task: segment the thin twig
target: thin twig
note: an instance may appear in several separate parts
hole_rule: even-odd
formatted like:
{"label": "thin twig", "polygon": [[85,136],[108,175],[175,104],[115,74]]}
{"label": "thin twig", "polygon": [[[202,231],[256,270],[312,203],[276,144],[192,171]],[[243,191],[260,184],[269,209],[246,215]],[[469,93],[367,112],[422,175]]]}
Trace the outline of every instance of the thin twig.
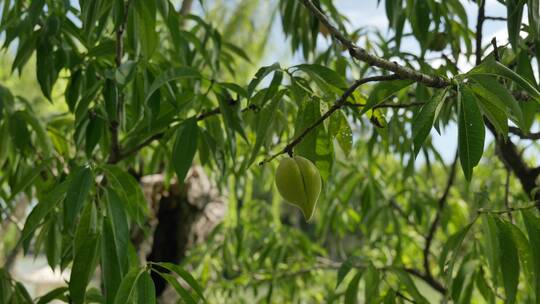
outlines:
{"label": "thin twig", "polygon": [[371,82],[382,81],[389,81],[393,80],[402,79],[402,77],[396,74],[389,75],[377,76],[369,77],[357,80],[337,99],[333,106],[328,109],[322,116],[304,130],[280,151],[273,155],[260,162],[259,165],[262,165],[266,163],[271,161],[280,155],[287,153],[292,156],[293,148],[303,140],[306,135],[316,128],[328,118],[336,111],[345,105],[349,96],[360,86],[367,83]]}
{"label": "thin twig", "polygon": [[424,264],[424,269],[428,277],[433,278],[433,277],[429,263],[430,248],[437,228],[440,221],[442,210],[443,212],[444,207],[455,178],[456,169],[456,165],[458,160],[458,152],[456,151],[455,157],[450,169],[446,185],[443,193],[439,200],[435,218],[432,222],[427,235],[425,245],[423,252]]}
{"label": "thin twig", "polygon": [[[142,142],[134,147],[120,152],[117,159],[118,161],[123,159],[135,153],[145,147],[151,144],[153,141],[161,139],[165,134],[165,132],[161,132],[153,135],[146,139]],[[210,110],[200,113],[202,114],[195,115],[187,119],[195,118],[198,121],[200,121],[219,114],[221,113],[221,108],[217,107]],[[258,106],[252,104],[240,110],[243,113],[249,111],[258,111]]]}
{"label": "thin twig", "polygon": [[502,210],[493,210],[485,209],[481,208],[477,210],[478,215],[479,214],[502,214],[516,212],[530,209],[534,208],[538,206],[537,202],[533,203],[533,204],[520,207],[510,207],[506,209]]}
{"label": "thin twig", "polygon": [[485,15],[484,20],[501,21],[507,21],[507,18],[506,17],[490,16],[486,16]]}
{"label": "thin twig", "polygon": [[476,65],[480,65],[482,58],[482,38],[483,24],[485,20],[485,4],[486,0],[478,0],[477,3],[479,3],[479,7],[477,19],[476,32],[476,50],[475,54],[476,60]]}
{"label": "thin twig", "polygon": [[494,52],[493,50],[494,57],[496,61],[500,61],[500,59],[498,49],[496,37],[494,37],[491,41],[491,43],[494,49]]}
{"label": "thin twig", "polygon": [[516,135],[522,139],[536,140],[540,139],[540,132],[530,133],[524,133],[521,129],[516,127],[510,126],[509,128],[509,132],[515,135]]}
{"label": "thin twig", "polygon": [[[505,207],[509,210],[510,210],[509,197],[510,177],[511,177],[510,169],[508,167],[506,170],[505,193],[504,200]],[[511,212],[508,212],[508,216],[511,222],[514,223],[513,219],[512,214]]]}
{"label": "thin twig", "polygon": [[[121,113],[122,105],[124,97],[123,93],[119,91],[117,95],[116,113],[117,117],[114,117],[110,122],[109,128],[111,133],[111,149],[108,161],[108,163],[115,163],[119,161],[119,157],[121,153],[121,148],[119,142],[119,129],[120,125],[119,121],[121,121],[120,117]],[[123,37],[125,30],[125,26],[127,22],[129,10],[131,2],[132,1],[128,0],[125,6],[123,18],[119,24],[116,30],[116,53],[115,62],[118,69],[122,64],[122,60],[124,53]]]}
{"label": "thin twig", "polygon": [[425,74],[414,70],[410,68],[377,56],[370,54],[364,49],[358,46],[349,39],[344,36],[328,19],[325,14],[316,7],[311,0],[302,0],[302,2],[307,9],[323,24],[324,24],[333,37],[339,41],[343,46],[347,48],[351,56],[372,66],[376,66],[385,70],[391,71],[403,78],[411,79],[431,87],[440,88],[448,86],[452,83],[449,80],[441,77]]}

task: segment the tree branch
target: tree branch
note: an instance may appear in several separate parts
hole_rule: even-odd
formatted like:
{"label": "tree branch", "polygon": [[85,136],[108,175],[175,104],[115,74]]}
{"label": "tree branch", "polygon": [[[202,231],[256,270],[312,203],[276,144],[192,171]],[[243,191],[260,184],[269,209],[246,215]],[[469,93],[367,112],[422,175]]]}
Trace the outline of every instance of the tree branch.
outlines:
{"label": "tree branch", "polygon": [[456,151],[455,157],[450,169],[446,185],[444,191],[442,195],[438,201],[438,205],[435,217],[429,229],[426,239],[425,246],[423,252],[424,264],[424,268],[427,278],[433,278],[433,277],[429,263],[430,248],[437,228],[440,221],[442,211],[443,211],[450,190],[455,178],[456,169],[456,165],[458,160],[458,152]]}
{"label": "tree branch", "polygon": [[366,83],[380,81],[389,81],[393,80],[402,79],[402,77],[396,74],[391,75],[376,76],[360,79],[354,82],[336,101],[333,106],[328,109],[322,116],[309,126],[305,129],[279,152],[265,159],[258,164],[262,165],[273,160],[278,156],[287,153],[291,156],[294,147],[301,142],[306,135],[317,127],[322,123],[336,111],[342,107],[346,105],[348,97],[360,86]]}
{"label": "tree branch", "polygon": [[[115,163],[119,161],[119,157],[121,153],[121,149],[119,143],[119,127],[121,119],[120,118],[122,106],[124,95],[119,91],[117,94],[117,100],[116,109],[117,117],[115,117],[110,121],[111,141],[111,149],[108,161],[108,163]],[[128,0],[125,6],[123,19],[118,26],[116,30],[116,55],[115,60],[117,68],[121,67],[122,62],[122,58],[124,53],[123,40],[123,35],[125,30],[125,26],[128,18],[129,8],[132,1]]]}
{"label": "tree branch", "polygon": [[476,60],[476,65],[480,65],[482,58],[482,38],[483,24],[485,20],[485,4],[486,0],[478,0],[477,3],[479,3],[479,7],[477,19],[476,30],[476,50],[475,54]]}
{"label": "tree branch", "polygon": [[311,0],[301,0],[304,5],[321,23],[325,25],[333,37],[339,41],[343,46],[347,48],[351,56],[372,66],[376,66],[385,70],[391,71],[403,78],[411,79],[424,84],[430,87],[441,88],[451,85],[450,81],[438,76],[434,76],[422,73],[383,58],[370,54],[364,49],[356,45],[342,34],[314,4]]}
{"label": "tree branch", "polygon": [[509,128],[509,132],[515,135],[516,135],[522,139],[536,140],[540,139],[540,132],[530,133],[527,134],[522,131],[521,129],[516,127],[510,126]]}
{"label": "tree branch", "polygon": [[[153,135],[134,147],[130,149],[126,149],[125,151],[120,151],[117,160],[121,160],[135,153],[141,149],[151,144],[154,140],[158,140],[162,138],[165,134],[165,132],[161,132]],[[216,108],[200,113],[202,114],[195,115],[187,119],[195,118],[198,121],[200,121],[213,116],[217,115],[221,113],[221,109],[218,107],[214,107]],[[258,106],[252,104],[240,110],[243,113],[249,111],[258,111]]]}

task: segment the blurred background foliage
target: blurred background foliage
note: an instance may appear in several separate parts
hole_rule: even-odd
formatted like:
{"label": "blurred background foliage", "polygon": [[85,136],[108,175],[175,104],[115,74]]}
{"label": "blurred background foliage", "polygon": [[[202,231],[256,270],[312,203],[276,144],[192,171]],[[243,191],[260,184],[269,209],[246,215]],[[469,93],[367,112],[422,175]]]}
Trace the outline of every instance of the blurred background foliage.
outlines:
{"label": "blurred background foliage", "polygon": [[[313,219],[306,224],[300,211],[282,200],[274,186],[274,173],[281,156],[266,162],[326,112],[356,79],[389,73],[351,57],[351,52],[331,36],[335,34],[298,0],[263,1],[150,1],[128,0],[102,1],[2,0],[0,38],[4,48],[0,61],[0,210],[0,303],[24,303],[57,299],[72,303],[152,303],[157,294],[162,302],[255,303],[407,303],[540,303],[540,218],[535,207],[538,148],[535,132],[538,128],[538,43],[540,39],[538,1],[376,0],[390,27],[384,32],[367,26],[356,28],[331,0],[308,1],[325,13],[339,31],[368,52],[419,72],[457,81],[446,89],[430,87],[426,83],[401,80],[362,85],[342,106],[294,147],[294,153],[311,159],[321,172],[324,187]],[[192,221],[172,217],[173,227],[165,226],[165,202],[178,192],[190,199],[189,182],[198,166],[225,202],[226,215],[212,223],[211,233],[194,242],[174,238],[174,257],[159,256],[161,236],[180,234]],[[454,137],[464,103],[459,86],[473,88],[490,135],[481,138],[479,163],[463,169],[463,156],[450,144],[434,145],[434,137]],[[27,258],[43,257],[50,269],[71,270],[63,284],[46,295],[29,292],[17,281],[16,268]],[[486,18],[494,6],[505,7],[509,42],[500,41],[497,53],[469,19],[481,11],[480,23],[502,21]],[[504,93],[503,105],[476,79],[465,73],[482,62],[496,58],[513,73],[506,77],[499,70],[488,77],[496,93]],[[419,143],[416,137],[419,122],[429,101],[440,105]],[[156,200],[146,194],[145,177],[160,176],[162,183]],[[179,295],[161,293],[159,280],[165,280]],[[510,158],[503,153],[505,142],[518,152]],[[513,166],[517,163],[526,167],[525,177]]]}

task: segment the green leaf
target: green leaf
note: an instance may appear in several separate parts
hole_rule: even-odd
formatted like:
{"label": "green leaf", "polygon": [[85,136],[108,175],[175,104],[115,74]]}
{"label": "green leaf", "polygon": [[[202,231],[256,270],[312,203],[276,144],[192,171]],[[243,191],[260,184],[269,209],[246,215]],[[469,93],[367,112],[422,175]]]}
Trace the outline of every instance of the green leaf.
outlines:
{"label": "green leaf", "polygon": [[379,286],[381,278],[380,277],[381,271],[377,270],[371,263],[367,269],[364,276],[365,286],[365,297],[366,303],[380,303],[376,301],[379,299]]}
{"label": "green leaf", "polygon": [[345,155],[349,155],[352,148],[353,140],[352,135],[352,131],[345,115],[342,110],[338,110],[337,112],[333,114],[330,118],[329,132],[337,141],[339,145],[345,154]]}
{"label": "green leaf", "polygon": [[91,158],[93,152],[100,139],[101,139],[102,133],[105,128],[105,123],[99,116],[89,117],[89,122],[86,129],[85,144],[85,152],[88,158]]}
{"label": "green leaf", "polygon": [[160,276],[162,276],[169,284],[173,286],[184,302],[188,304],[194,304],[197,302],[196,301],[190,293],[178,283],[177,279],[173,276],[169,274],[161,272],[158,272]]}
{"label": "green leaf", "polygon": [[359,283],[360,279],[361,279],[362,273],[359,269],[354,277],[353,277],[349,283],[345,292],[345,298],[344,303],[347,304],[353,304],[357,303],[357,299]]}
{"label": "green leaf", "polygon": [[301,65],[294,66],[307,73],[313,78],[319,79],[332,86],[338,89],[338,93],[339,92],[347,88],[348,86],[345,80],[338,73],[333,70],[321,65],[317,64],[301,64]]}
{"label": "green leaf", "polygon": [[343,280],[353,267],[354,265],[354,261],[356,261],[356,257],[354,256],[349,256],[341,265],[338,269],[337,272],[337,277],[336,286],[335,288],[337,289]]}
{"label": "green leaf", "polygon": [[433,96],[430,101],[423,105],[419,111],[413,118],[412,131],[413,140],[415,157],[417,156],[425,140],[429,134],[432,127],[435,121],[435,116],[439,103],[444,102],[446,95],[447,91],[445,90],[438,93]]}
{"label": "green leaf", "polygon": [[469,182],[471,179],[473,169],[479,162],[483,153],[485,134],[485,129],[481,113],[477,105],[476,100],[471,90],[466,86],[461,86],[458,94],[459,104],[458,133],[458,146],[461,165],[465,176]]}
{"label": "green leaf", "polygon": [[535,303],[540,304],[540,219],[536,216],[530,211],[522,211],[522,214],[527,232],[529,240],[529,244],[532,256],[533,264],[534,283],[532,283],[532,288],[535,292]]}
{"label": "green leaf", "polygon": [[129,242],[129,229],[127,217],[124,211],[124,207],[122,204],[121,200],[115,191],[110,188],[106,188],[105,195],[107,207],[107,214],[111,224],[113,235],[112,234],[115,251],[118,258],[118,266],[122,274],[126,273],[128,265],[127,262],[127,249]]}
{"label": "green leaf", "polygon": [[528,0],[527,4],[528,8],[528,14],[529,28],[531,32],[531,36],[537,41],[539,41],[540,39],[540,0]]}
{"label": "green leaf", "polygon": [[[439,256],[439,265],[441,272],[446,273],[450,276],[452,275],[456,256],[459,252],[462,244],[473,223],[471,223],[451,236],[450,236],[444,245],[441,253]],[[450,260],[447,262],[449,256],[450,256]]]}
{"label": "green leaf", "polygon": [[406,289],[408,292],[416,302],[421,303],[429,303],[429,301],[421,294],[413,281],[410,277],[408,273],[407,273],[401,269],[393,269],[393,271],[397,276],[401,285],[404,285]]}
{"label": "green leaf", "polygon": [[89,194],[94,181],[92,170],[88,167],[84,167],[79,169],[78,169],[71,172],[69,178],[70,183],[64,204],[64,227],[68,232],[72,229],[78,214],[83,206]]}
{"label": "green leaf", "polygon": [[149,273],[145,270],[139,277],[137,281],[137,293],[138,303],[143,304],[156,304],[156,295],[154,283]]}
{"label": "green leaf", "polygon": [[30,138],[31,138],[30,134],[24,115],[22,111],[17,111],[9,116],[8,124],[11,138],[16,147],[19,151],[24,152],[28,151],[31,145]]}
{"label": "green leaf", "polygon": [[174,167],[179,183],[183,183],[187,173],[192,164],[197,148],[199,129],[196,118],[192,118],[183,122],[178,128],[176,132],[176,138],[173,149],[172,159]]}
{"label": "green leaf", "polygon": [[37,139],[38,147],[43,156],[49,158],[52,154],[52,144],[49,137],[46,132],[45,128],[40,120],[32,113],[28,111],[21,112],[22,116],[26,121],[30,125],[34,131]]}
{"label": "green leaf", "polygon": [[517,288],[519,281],[520,268],[518,254],[517,245],[513,237],[511,228],[510,227],[511,224],[496,217],[492,217],[494,218],[497,230],[498,241],[500,250],[499,255],[504,287],[506,295],[506,299],[505,303],[509,304],[511,303],[515,303],[517,292]]}
{"label": "green leaf", "polygon": [[125,85],[132,80],[135,73],[134,73],[136,69],[137,63],[132,60],[128,60],[124,62],[116,69],[114,77],[115,81],[120,85]]}
{"label": "green leaf", "polygon": [[67,287],[58,287],[48,292],[39,298],[39,299],[36,304],[44,304],[49,303],[54,300],[56,299],[60,299],[64,297],[64,295],[68,289]]}
{"label": "green leaf", "polygon": [[249,159],[244,167],[246,168],[250,166],[253,162],[257,156],[259,151],[263,144],[267,139],[270,134],[272,123],[276,114],[277,108],[281,99],[285,92],[286,91],[282,90],[277,95],[272,98],[270,102],[266,104],[258,114],[258,119],[256,125],[256,140],[252,150],[251,155]]}
{"label": "green leaf", "polygon": [[104,84],[102,92],[106,111],[107,115],[109,121],[116,121],[118,116],[118,94],[119,94],[117,86],[111,79],[107,79]]}
{"label": "green leaf", "polygon": [[252,96],[255,89],[260,82],[269,74],[274,71],[282,69],[281,68],[278,62],[268,66],[261,67],[256,73],[255,76],[250,82],[248,85],[247,93],[248,99]]}
{"label": "green leaf", "polygon": [[157,263],[158,265],[163,267],[175,273],[181,277],[197,294],[200,298],[204,300],[203,290],[199,283],[195,280],[191,274],[179,266],[174,264],[165,262],[160,262],[162,263]]}
{"label": "green leaf", "polygon": [[534,85],[530,83],[519,75],[505,66],[491,58],[481,63],[481,64],[470,71],[466,74],[469,75],[482,74],[494,76],[499,76],[510,80],[514,82],[518,85],[530,95],[535,100],[540,103],[540,92],[536,89]]}
{"label": "green leaf", "polygon": [[89,203],[82,215],[83,219],[78,226],[74,243],[74,256],[69,285],[70,297],[75,304],[82,304],[85,302],[86,288],[93,275],[100,256],[100,235],[97,229],[95,221],[96,213],[94,205]]}
{"label": "green leaf", "polygon": [[146,93],[144,102],[147,103],[150,98],[155,91],[165,84],[171,81],[179,79],[188,78],[197,78],[197,79],[202,77],[198,70],[190,67],[183,67],[179,68],[173,68],[162,73],[154,80]]}
{"label": "green leaf", "polygon": [[482,112],[487,118],[495,128],[500,136],[506,137],[508,133],[508,118],[505,112],[500,110],[500,109],[493,105],[493,103],[478,95],[476,95],[476,99],[479,107]]}
{"label": "green leaf", "polygon": [[392,81],[383,81],[376,84],[370,94],[365,106],[362,109],[361,114],[365,113],[394,95],[401,90],[411,85],[414,82],[411,80],[394,80]]}
{"label": "green leaf", "polygon": [[55,57],[53,53],[53,47],[48,40],[50,40],[48,36],[42,36],[38,40],[36,47],[36,69],[37,79],[42,91],[44,95],[48,100],[52,101],[51,94],[52,88],[58,76],[58,72],[56,69],[54,61]]}
{"label": "green leaf", "polygon": [[127,218],[121,200],[113,189],[107,188],[105,192],[106,205],[107,209],[107,215],[103,220],[102,257],[101,261],[102,265],[101,267],[105,289],[105,294],[108,303],[112,303],[115,298],[118,288],[124,275],[128,269],[128,255],[127,250],[129,242],[129,230]]}
{"label": "green leaf", "polygon": [[122,265],[119,259],[122,258],[127,261],[127,255],[119,256],[117,252],[120,249],[124,249],[128,247],[118,248],[115,243],[115,229],[112,225],[109,217],[104,217],[103,222],[102,233],[103,235],[101,245],[102,252],[101,253],[101,270],[104,289],[104,295],[108,303],[112,303],[114,300],[119,287],[122,280],[123,274],[121,269]]}
{"label": "green leaf", "polygon": [[240,111],[240,102],[237,100],[235,100],[227,92],[218,95],[219,108],[222,114],[225,124],[231,135],[234,131],[241,135],[243,139],[247,141],[247,137],[244,130],[242,126],[242,119]]}
{"label": "green leaf", "polygon": [[[310,160],[315,164],[319,171],[324,182],[329,178],[334,159],[334,154],[332,141],[331,137],[325,129],[323,124],[321,124],[308,133],[299,144],[295,146],[294,153]],[[303,102],[296,118],[294,138],[298,137],[304,130],[310,126],[321,117],[320,102],[317,98]]]}
{"label": "green leaf", "polygon": [[521,0],[506,0],[507,16],[507,25],[509,40],[511,44],[514,49],[518,49],[518,42],[522,19],[523,10],[525,1]]}
{"label": "green leaf", "polygon": [[135,21],[137,29],[137,36],[144,59],[147,61],[151,58],[159,43],[159,38],[156,29],[156,1],[142,1],[138,0],[134,2],[134,10],[136,14]]}
{"label": "green leaf", "polygon": [[141,187],[134,177],[117,166],[113,165],[105,165],[101,167],[106,175],[111,186],[110,188],[114,190],[120,199],[131,218],[136,221],[139,225],[143,224],[149,211],[148,210],[148,205],[142,191]]}
{"label": "green leaf", "polygon": [[46,195],[38,199],[38,204],[34,207],[29,215],[26,220],[23,230],[21,234],[20,241],[22,242],[26,241],[39,226],[41,222],[55,207],[58,202],[63,198],[66,193],[69,186],[68,182],[65,181],[61,183],[56,185],[52,189],[48,191]]}
{"label": "green leaf", "polygon": [[427,1],[423,0],[414,0],[414,9],[409,15],[410,22],[415,36],[423,47],[425,47],[428,41],[429,33],[429,27],[431,22],[430,17],[430,8]]}
{"label": "green leaf", "polygon": [[50,160],[42,162],[34,168],[30,170],[28,170],[17,184],[12,186],[10,195],[6,201],[10,202],[14,200],[17,195],[21,192],[27,189],[27,188],[35,183],[35,179],[50,165]]}
{"label": "green leaf", "polygon": [[114,303],[119,304],[131,303],[130,300],[135,293],[136,283],[141,275],[146,271],[145,268],[132,268],[123,279],[116,295]]}
{"label": "green leaf", "polygon": [[495,108],[503,112],[507,115],[509,114],[508,109],[513,116],[513,121],[521,128],[525,127],[524,120],[522,111],[518,103],[510,92],[503,86],[499,83],[495,77],[486,75],[474,75],[470,77],[479,85],[472,85],[471,88],[476,95],[483,98],[491,104],[491,108]]}
{"label": "green leaf", "polygon": [[59,265],[61,256],[62,246],[62,236],[59,225],[57,222],[57,216],[51,216],[49,220],[48,227],[46,234],[45,248],[47,261],[51,269],[55,269],[56,265]]}

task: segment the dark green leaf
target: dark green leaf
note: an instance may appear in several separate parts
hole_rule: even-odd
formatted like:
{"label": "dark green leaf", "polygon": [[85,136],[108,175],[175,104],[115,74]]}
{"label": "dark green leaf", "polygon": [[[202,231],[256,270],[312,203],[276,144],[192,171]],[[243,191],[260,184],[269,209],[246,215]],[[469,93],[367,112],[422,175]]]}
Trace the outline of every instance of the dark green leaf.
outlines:
{"label": "dark green leaf", "polygon": [[497,233],[500,252],[499,251],[499,256],[501,263],[501,268],[505,292],[506,294],[506,299],[505,303],[510,304],[515,303],[517,292],[517,288],[519,281],[519,277],[520,269],[517,246],[512,234],[510,226],[511,224],[496,217],[494,217],[495,222],[498,233]]}
{"label": "dark green leaf", "polygon": [[82,167],[82,168],[75,170],[70,174],[69,179],[70,183],[66,198],[64,205],[64,227],[69,231],[72,229],[77,217],[87,198],[94,182],[94,179],[92,171],[89,167]]}
{"label": "dark green leaf", "polygon": [[458,133],[458,146],[461,165],[465,176],[469,182],[471,179],[473,169],[479,162],[483,153],[485,134],[485,129],[482,116],[477,104],[476,99],[468,86],[461,86],[459,92],[459,104]]}
{"label": "dark green leaf", "polygon": [[135,220],[139,225],[143,224],[148,213],[148,205],[138,182],[134,178],[134,177],[118,167],[113,165],[106,165],[101,168],[105,173],[112,187],[122,202],[125,209],[134,221]]}
{"label": "dark green leaf", "polygon": [[509,114],[509,109],[514,121],[521,128],[525,127],[522,111],[518,103],[510,92],[503,86],[499,83],[495,77],[486,75],[474,75],[470,77],[479,84],[478,86],[474,85],[471,88],[475,94],[483,98],[492,105],[490,108],[495,108],[503,112],[507,115]]}
{"label": "dark green leaf", "polygon": [[518,44],[519,34],[521,27],[522,17],[525,1],[519,0],[506,0],[507,16],[507,24],[509,40],[513,48],[516,49],[518,48]]}
{"label": "dark green leaf", "polygon": [[248,161],[244,167],[249,167],[253,162],[257,156],[259,151],[263,144],[267,139],[270,134],[271,126],[275,116],[277,109],[282,97],[286,93],[282,90],[268,102],[258,114],[258,118],[256,128],[256,140],[252,150],[251,155]]}
{"label": "dark green leaf", "polygon": [[162,262],[157,264],[175,273],[181,277],[197,294],[200,298],[204,300],[203,290],[199,283],[195,280],[191,274],[179,266],[171,263]]}
{"label": "dark green leaf", "polygon": [[67,191],[69,186],[69,182],[63,182],[56,185],[51,189],[53,190],[48,191],[46,195],[42,197],[38,200],[38,204],[34,207],[29,215],[26,220],[21,236],[20,240],[24,241],[37,229],[41,222],[47,215],[51,211],[52,211],[58,202],[63,198]]}
{"label": "dark green leaf", "polygon": [[74,253],[73,264],[71,272],[69,285],[70,297],[75,304],[84,304],[86,295],[86,288],[92,277],[100,256],[100,235],[97,229],[95,221],[96,215],[94,204],[88,204],[83,213],[81,221],[78,226],[74,243]]}
{"label": "dark green leaf", "polygon": [[170,81],[178,79],[187,78],[201,78],[201,74],[196,69],[189,67],[182,67],[180,68],[174,68],[164,72],[157,77],[153,82],[146,93],[145,104],[149,100],[153,93],[162,86]]}
{"label": "dark green leaf", "polygon": [[219,106],[226,126],[230,133],[236,132],[241,135],[243,139],[247,141],[247,137],[243,128],[242,123],[242,119],[240,111],[240,103],[238,100],[234,100],[228,93],[224,94],[220,94],[218,97]]}
{"label": "dark green leaf", "polygon": [[57,299],[62,298],[68,289],[67,287],[59,287],[50,291],[44,295],[40,297],[36,304],[44,304],[49,303],[54,300]]}
{"label": "dark green leaf", "polygon": [[279,64],[280,63],[274,63],[274,64],[260,68],[256,73],[255,76],[251,81],[248,86],[247,92],[248,98],[251,98],[255,89],[260,82],[270,73],[274,71],[282,69],[281,68]]}
{"label": "dark green leaf", "polygon": [[336,286],[335,288],[339,287],[340,284],[353,267],[354,265],[354,261],[357,259],[353,256],[350,256],[342,263],[337,272],[337,279]]}
{"label": "dark green leaf", "polygon": [[146,271],[144,268],[132,268],[123,279],[121,283],[115,298],[114,304],[120,304],[131,303],[130,301],[135,293],[136,282],[137,282],[142,273]]}
{"label": "dark green leaf", "polygon": [[529,240],[529,244],[532,256],[533,264],[534,283],[532,284],[532,288],[535,292],[535,303],[538,304],[540,303],[540,219],[536,216],[530,211],[523,211],[522,213]]}
{"label": "dark green leaf", "polygon": [[528,8],[528,16],[529,26],[531,33],[532,37],[537,41],[540,41],[540,0],[528,0],[527,4]]}
{"label": "dark green leaf", "polygon": [[12,141],[15,145],[18,150],[24,152],[28,151],[31,144],[30,141],[30,134],[24,115],[22,111],[18,111],[9,116],[9,124],[8,124],[11,137]]}
{"label": "dark green leaf", "polygon": [[151,58],[159,43],[158,35],[156,29],[156,1],[134,1],[134,10],[136,14],[137,37],[144,57],[147,61]]}
{"label": "dark green leaf", "polygon": [[491,58],[484,61],[484,62],[467,73],[468,75],[481,74],[485,74],[493,76],[499,76],[510,80],[514,82],[518,85],[529,94],[533,98],[540,103],[540,93],[534,86],[519,75],[505,66]]}
{"label": "dark green leaf", "polygon": [[438,108],[439,103],[444,102],[446,94],[446,90],[434,95],[432,99],[421,107],[420,111],[417,113],[413,119],[412,130],[415,157],[417,156],[426,138],[429,134],[432,127],[435,121],[435,117],[437,106]]}
{"label": "dark green leaf", "polygon": [[197,148],[199,129],[196,118],[192,118],[183,122],[178,128],[176,132],[176,137],[173,149],[172,159],[174,167],[179,183],[183,183],[187,173],[192,164]]}
{"label": "dark green leaf", "polygon": [[397,276],[401,285],[404,285],[407,291],[412,297],[416,302],[421,303],[429,303],[429,302],[419,291],[414,282],[409,275],[409,274],[404,271],[400,269],[394,269],[393,271]]}
{"label": "dark green leaf", "polygon": [[363,273],[359,270],[351,280],[348,285],[345,294],[345,299],[344,303],[347,304],[353,304],[358,303],[357,299],[359,283],[361,277]]}
{"label": "dark green leaf", "polygon": [[184,302],[188,304],[194,304],[197,302],[196,301],[190,293],[178,283],[177,279],[173,276],[169,274],[165,273],[159,272],[159,275],[163,277],[169,284],[173,286]]}
{"label": "dark green leaf", "polygon": [[365,106],[362,109],[361,114],[365,113],[369,110],[391,97],[401,90],[407,87],[414,82],[410,80],[395,80],[393,81],[384,81],[377,84],[373,89],[370,94]]}
{"label": "dark green leaf", "polygon": [[334,87],[341,90],[346,89],[348,86],[345,80],[336,72],[324,66],[317,64],[302,64],[295,67],[309,74],[312,78],[317,78]]}
{"label": "dark green leaf", "polygon": [[145,270],[139,277],[137,281],[137,293],[138,303],[143,304],[156,304],[156,295],[154,283],[149,273]]}

